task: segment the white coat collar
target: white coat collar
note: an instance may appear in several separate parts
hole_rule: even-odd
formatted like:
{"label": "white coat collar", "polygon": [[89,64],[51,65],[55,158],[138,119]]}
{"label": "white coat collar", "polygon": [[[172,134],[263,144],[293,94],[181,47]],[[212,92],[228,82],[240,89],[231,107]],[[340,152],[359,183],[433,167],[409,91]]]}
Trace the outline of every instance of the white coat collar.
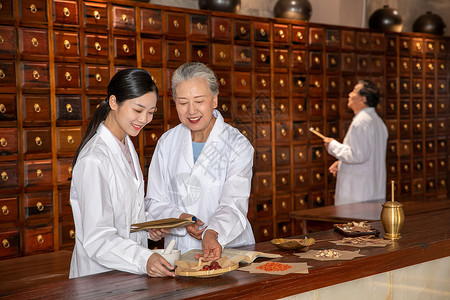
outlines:
{"label": "white coat collar", "polygon": [[[182,153],[190,168],[194,167],[193,153],[192,144],[192,140],[191,133],[189,128],[183,124],[179,124],[183,127],[182,137],[183,135]],[[204,147],[205,148],[212,143],[216,143],[218,138],[220,137],[220,133],[223,131],[224,125],[224,120],[219,111],[215,109],[213,111],[213,115],[216,119],[215,123],[208,137]],[[198,159],[203,155],[201,153]]]}

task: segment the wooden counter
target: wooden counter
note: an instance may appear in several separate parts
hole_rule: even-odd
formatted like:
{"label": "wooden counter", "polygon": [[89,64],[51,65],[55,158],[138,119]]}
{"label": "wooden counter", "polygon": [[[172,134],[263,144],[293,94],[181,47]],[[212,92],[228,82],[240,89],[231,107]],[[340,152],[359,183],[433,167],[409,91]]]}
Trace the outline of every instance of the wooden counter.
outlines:
{"label": "wooden counter", "polygon": [[[183,277],[171,278],[150,278],[116,271],[69,280],[64,278],[67,274],[64,269],[67,265],[70,253],[58,252],[0,261],[0,297],[7,299],[29,299],[36,298],[49,299],[72,298],[89,299],[93,298],[104,299],[177,299],[193,298],[198,299],[244,299],[255,298],[274,299],[317,289],[441,258],[450,256],[450,209],[426,213],[407,217],[402,232],[402,239],[395,243],[382,248],[361,248],[360,253],[366,256],[349,261],[322,262],[313,260],[306,260],[311,267],[308,274],[291,274],[283,276],[264,274],[252,274],[240,271],[230,272],[220,277],[201,279]],[[268,241],[245,249],[283,254],[283,258],[273,261],[292,262],[304,261],[288,252],[277,249]],[[338,232],[326,231],[308,235],[319,240],[343,238]],[[355,247],[339,246],[323,241],[312,246],[313,249],[328,248],[355,250]],[[384,234],[381,224],[375,221],[373,225]],[[36,278],[42,269],[42,278]]]}

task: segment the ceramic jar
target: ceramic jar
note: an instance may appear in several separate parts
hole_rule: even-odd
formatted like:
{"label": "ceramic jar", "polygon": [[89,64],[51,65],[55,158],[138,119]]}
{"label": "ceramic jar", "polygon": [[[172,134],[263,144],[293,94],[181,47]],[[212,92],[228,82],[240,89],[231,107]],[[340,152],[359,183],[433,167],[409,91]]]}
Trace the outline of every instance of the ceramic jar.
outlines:
{"label": "ceramic jar", "polygon": [[299,0],[295,1],[291,0],[278,0],[274,7],[274,16],[277,18],[283,18],[299,20],[309,20],[311,16],[312,10],[311,3],[307,0]]}
{"label": "ceramic jar", "polygon": [[198,3],[200,9],[210,10],[217,11],[225,12],[236,13],[240,10],[241,1],[239,0],[199,0]]}
{"label": "ceramic jar", "polygon": [[369,28],[382,31],[386,31],[401,32],[403,27],[403,18],[396,9],[390,8],[387,4],[383,7],[373,12],[369,19]]}
{"label": "ceramic jar", "polygon": [[440,16],[436,14],[434,14],[430,11],[429,11],[417,18],[413,24],[413,32],[429,33],[430,34],[443,35],[444,33],[444,29],[446,26],[444,22]]}

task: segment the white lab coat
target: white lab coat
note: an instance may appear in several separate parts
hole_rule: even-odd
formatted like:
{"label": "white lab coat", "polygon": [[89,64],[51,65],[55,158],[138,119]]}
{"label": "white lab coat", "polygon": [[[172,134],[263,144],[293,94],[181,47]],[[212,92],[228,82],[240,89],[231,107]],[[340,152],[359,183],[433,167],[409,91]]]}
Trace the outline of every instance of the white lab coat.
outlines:
{"label": "white lab coat", "polygon": [[[181,124],[165,133],[158,142],[149,169],[146,202],[146,211],[155,219],[159,219],[172,217],[177,218],[183,213],[191,214],[203,221],[208,228],[218,232],[218,242],[223,246],[234,247],[251,244],[255,242],[251,226],[247,218],[248,200],[250,195],[254,149],[248,140],[235,128],[225,123],[219,112],[215,109],[213,112],[216,119],[214,126],[195,164],[193,158],[193,149],[190,129]],[[183,253],[193,249],[201,249],[201,242],[188,234],[184,226],[171,231],[171,235],[167,236],[165,240],[166,245],[172,239],[176,239],[176,246]]]}
{"label": "white lab coat", "polygon": [[130,224],[146,221],[144,199],[144,182],[137,154],[130,138],[126,137],[136,172],[136,176],[112,133],[101,123],[96,133],[85,146],[80,153],[73,171],[73,176],[71,185],[70,198],[75,225],[76,235],[70,270],[70,278],[99,273],[114,270],[118,270],[138,274],[146,274],[146,264],[148,259],[153,252],[148,249],[148,232],[142,231],[130,234]]}
{"label": "white lab coat", "polygon": [[335,205],[339,205],[381,199],[385,199],[386,195],[386,152],[388,133],[387,129],[384,123],[378,115],[373,107],[367,107],[362,110],[354,117],[352,122],[342,144],[334,140],[328,145],[328,153],[336,158],[340,161],[338,170],[335,197]]}

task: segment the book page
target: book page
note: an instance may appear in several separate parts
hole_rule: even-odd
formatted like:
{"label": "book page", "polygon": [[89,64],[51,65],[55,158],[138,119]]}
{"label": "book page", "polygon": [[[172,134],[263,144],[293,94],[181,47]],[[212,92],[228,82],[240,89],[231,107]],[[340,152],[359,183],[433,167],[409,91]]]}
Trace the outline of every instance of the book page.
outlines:
{"label": "book page", "polygon": [[[279,258],[283,256],[277,254],[273,254],[254,251],[243,250],[230,248],[225,248],[222,253],[222,257],[227,256],[231,261],[236,262],[242,262],[249,263],[253,262],[256,258],[260,257],[271,258]],[[202,250],[197,249],[193,249],[183,254],[181,257],[182,260],[196,261],[195,256],[198,253],[203,254]]]}

